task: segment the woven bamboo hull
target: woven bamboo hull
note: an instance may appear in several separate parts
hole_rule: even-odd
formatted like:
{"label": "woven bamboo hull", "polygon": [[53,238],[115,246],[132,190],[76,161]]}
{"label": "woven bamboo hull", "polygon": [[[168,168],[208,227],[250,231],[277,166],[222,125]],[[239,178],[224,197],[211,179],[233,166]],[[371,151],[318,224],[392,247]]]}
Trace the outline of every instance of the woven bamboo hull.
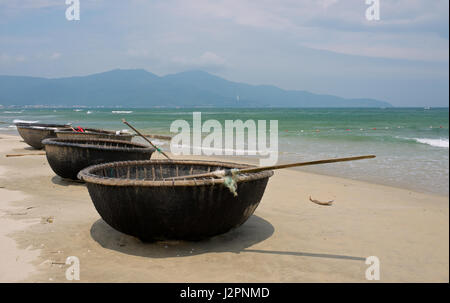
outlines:
{"label": "woven bamboo hull", "polygon": [[[193,186],[189,185],[183,186],[117,186],[93,183],[86,179],[88,190],[95,207],[103,220],[118,231],[137,237],[144,241],[167,240],[171,239],[180,240],[199,240],[224,233],[243,224],[255,211],[264,193],[269,178],[272,172],[261,177],[239,183],[236,197],[222,184],[210,184],[198,182],[203,185]],[[106,174],[109,174],[108,169],[106,167]]]}
{"label": "woven bamboo hull", "polygon": [[102,139],[119,140],[131,142],[133,135],[129,134],[116,134],[113,132],[99,130],[93,129],[87,129],[87,132],[64,131],[56,131],[56,138],[69,139],[79,138],[86,139]]}
{"label": "woven bamboo hull", "polygon": [[63,145],[53,144],[56,140],[60,140],[57,142],[73,142],[71,141],[82,142],[96,141],[103,142],[123,142],[120,144],[128,144],[131,146],[139,145],[123,141],[105,140],[73,140],[57,139],[55,138],[42,141],[45,146],[46,155],[48,162],[55,173],[63,178],[77,180],[77,175],[79,171],[88,166],[107,162],[133,160],[149,160],[154,150],[153,148],[145,147],[139,149],[137,148],[95,148],[71,144]]}
{"label": "woven bamboo hull", "polygon": [[[27,144],[36,149],[43,149],[44,146],[41,141],[48,138],[52,138],[56,137],[55,132],[55,128],[64,127],[64,125],[60,125],[53,127],[39,127],[39,124],[34,125],[26,124],[17,124],[16,126],[19,133],[22,138]],[[38,126],[38,128],[35,127]]]}

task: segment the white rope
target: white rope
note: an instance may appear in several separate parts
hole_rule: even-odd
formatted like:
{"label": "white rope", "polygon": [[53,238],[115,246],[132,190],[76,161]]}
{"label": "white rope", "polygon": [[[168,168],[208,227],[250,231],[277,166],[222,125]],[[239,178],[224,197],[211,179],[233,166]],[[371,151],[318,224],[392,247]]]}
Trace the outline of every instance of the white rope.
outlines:
{"label": "white rope", "polygon": [[[238,195],[237,192],[237,181],[240,170],[235,168],[230,170],[231,176],[226,176],[224,179],[224,186],[226,186],[235,197]],[[222,174],[225,175],[226,173],[226,171],[220,171],[224,173]]]}

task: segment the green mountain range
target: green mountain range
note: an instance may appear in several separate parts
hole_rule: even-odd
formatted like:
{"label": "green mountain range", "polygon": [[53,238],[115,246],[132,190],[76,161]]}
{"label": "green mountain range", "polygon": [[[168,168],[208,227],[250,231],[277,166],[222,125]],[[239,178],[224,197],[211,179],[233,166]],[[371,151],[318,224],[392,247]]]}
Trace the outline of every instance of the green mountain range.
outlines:
{"label": "green mountain range", "polygon": [[143,69],[129,70],[116,70],[85,76],[49,79],[43,78],[20,76],[0,76],[0,105],[23,105],[95,106],[152,107],[156,106],[177,107],[285,107],[392,107],[389,103],[369,98],[353,99],[348,99],[335,96],[314,94],[306,91],[285,90],[269,85],[251,85],[229,81],[203,71],[189,71],[160,77]]}

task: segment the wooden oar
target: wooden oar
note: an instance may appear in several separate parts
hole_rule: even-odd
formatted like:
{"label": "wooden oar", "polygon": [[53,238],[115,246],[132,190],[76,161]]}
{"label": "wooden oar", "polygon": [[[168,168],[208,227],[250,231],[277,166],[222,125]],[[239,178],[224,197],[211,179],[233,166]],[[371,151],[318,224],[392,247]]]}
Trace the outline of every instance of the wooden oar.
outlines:
{"label": "wooden oar", "polygon": [[6,157],[15,157],[26,156],[41,155],[46,155],[46,153],[44,152],[42,153],[34,153],[18,154],[7,154]]}
{"label": "wooden oar", "polygon": [[159,152],[164,155],[167,159],[171,160],[172,159],[159,148],[156,146],[142,134],[135,128],[131,125],[124,119],[122,119],[122,122],[132,129],[134,131],[141,137],[157,150]]}
{"label": "wooden oar", "polygon": [[286,164],[270,166],[249,168],[239,169],[233,169],[219,170],[208,173],[180,176],[169,178],[165,178],[165,180],[170,180],[187,179],[198,178],[219,177],[230,176],[235,174],[254,173],[270,170],[274,170],[295,167],[315,165],[331,163],[353,161],[373,158],[377,157],[374,155],[368,155],[364,156],[360,156],[343,158],[328,159],[306,162],[302,162]]}

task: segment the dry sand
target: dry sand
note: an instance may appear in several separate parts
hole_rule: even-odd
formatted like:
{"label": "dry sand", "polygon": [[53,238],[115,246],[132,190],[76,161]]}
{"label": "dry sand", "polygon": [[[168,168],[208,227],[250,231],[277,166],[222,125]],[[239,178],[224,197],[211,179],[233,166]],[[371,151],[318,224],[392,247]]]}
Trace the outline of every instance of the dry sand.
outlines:
{"label": "dry sand", "polygon": [[[98,215],[83,184],[63,180],[54,174],[44,156],[33,156],[6,158],[4,154],[33,152],[19,137],[0,135],[0,242],[2,254],[0,260],[0,282],[66,282],[65,273],[68,265],[63,264],[69,255],[80,258],[81,282],[365,282],[366,256],[377,256],[381,263],[381,282],[449,282],[449,198],[390,187],[290,170],[277,171],[270,181],[264,196],[254,215],[241,227],[223,235],[202,242],[162,242],[147,244],[112,229]],[[308,201],[310,195],[319,200],[335,199],[333,206],[319,206]]]}

